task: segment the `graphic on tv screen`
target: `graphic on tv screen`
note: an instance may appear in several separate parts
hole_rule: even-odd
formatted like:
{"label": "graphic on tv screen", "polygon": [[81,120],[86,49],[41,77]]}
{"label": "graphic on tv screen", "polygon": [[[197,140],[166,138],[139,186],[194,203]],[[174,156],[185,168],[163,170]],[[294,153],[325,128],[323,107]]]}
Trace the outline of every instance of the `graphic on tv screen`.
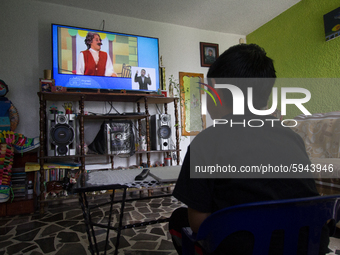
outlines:
{"label": "graphic on tv screen", "polygon": [[53,77],[57,86],[62,86],[70,88],[106,89],[115,90],[134,90],[157,91],[159,87],[159,68],[158,39],[155,38],[107,32],[57,25],[52,24],[52,31],[53,53]]}

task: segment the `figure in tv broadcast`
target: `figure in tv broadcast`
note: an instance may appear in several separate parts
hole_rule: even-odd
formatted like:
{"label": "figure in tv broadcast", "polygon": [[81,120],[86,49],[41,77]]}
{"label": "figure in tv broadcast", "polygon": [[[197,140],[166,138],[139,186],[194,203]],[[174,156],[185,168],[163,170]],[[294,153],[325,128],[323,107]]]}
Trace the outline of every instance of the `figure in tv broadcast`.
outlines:
{"label": "figure in tv broadcast", "polygon": [[136,72],[134,82],[138,82],[139,84],[139,89],[142,90],[148,90],[148,85],[151,85],[151,81],[149,73],[147,78],[145,75],[146,74],[146,70],[144,69],[141,70],[141,74],[142,75],[138,76],[138,69]]}
{"label": "figure in tv broadcast", "polygon": [[102,76],[108,76],[117,77],[116,73],[113,70],[113,65],[109,55],[105,52],[101,50],[102,41],[98,33],[88,32],[88,33],[85,39],[85,43],[87,47],[87,50],[81,52],[78,57],[77,66],[77,74],[89,75]]}

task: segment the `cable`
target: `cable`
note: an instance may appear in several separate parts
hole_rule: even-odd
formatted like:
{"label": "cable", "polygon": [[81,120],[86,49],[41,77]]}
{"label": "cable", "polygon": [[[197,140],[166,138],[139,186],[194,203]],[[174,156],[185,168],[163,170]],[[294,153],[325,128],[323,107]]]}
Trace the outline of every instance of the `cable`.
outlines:
{"label": "cable", "polygon": [[[172,152],[172,158],[175,162],[177,159],[177,153],[176,153],[177,151],[177,147],[176,149],[175,143],[174,143],[172,138],[170,138],[170,147],[172,147],[172,149],[176,150],[176,151]],[[180,156],[179,158],[180,162],[182,162],[182,158]]]}
{"label": "cable", "polygon": [[160,115],[161,113],[162,115],[162,110],[161,112],[158,106],[158,104],[156,104],[156,107]]}
{"label": "cable", "polygon": [[102,21],[103,26],[102,31],[104,31],[105,24],[105,20]]}
{"label": "cable", "polygon": [[103,115],[109,115],[111,112],[113,108],[116,112],[116,113],[120,114],[122,113],[118,112],[118,110],[113,106],[113,102],[108,101],[107,103],[110,105],[110,110],[105,114]]}

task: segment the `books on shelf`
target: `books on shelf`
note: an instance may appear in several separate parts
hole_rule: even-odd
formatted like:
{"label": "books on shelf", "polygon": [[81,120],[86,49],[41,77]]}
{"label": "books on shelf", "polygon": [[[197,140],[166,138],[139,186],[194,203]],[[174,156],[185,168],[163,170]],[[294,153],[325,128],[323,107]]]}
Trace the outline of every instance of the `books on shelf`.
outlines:
{"label": "books on shelf", "polygon": [[[74,170],[78,170],[81,164],[77,163],[52,162],[48,162],[43,165],[44,170],[43,177],[43,182],[45,183],[51,181],[63,181],[64,177],[69,177],[75,174],[70,171]],[[39,196],[40,194],[40,181],[41,177],[40,170],[40,164],[36,162],[25,162],[25,172],[21,173],[26,175],[29,172],[34,172],[34,178],[32,183],[34,192]],[[16,187],[17,197],[19,197],[22,191],[22,187]],[[27,187],[28,183],[25,183],[25,195],[27,192]]]}
{"label": "books on shelf", "polygon": [[14,195],[14,197],[25,197],[26,195],[26,173],[24,172],[14,172],[12,173],[11,186],[12,190]]}
{"label": "books on shelf", "polygon": [[68,175],[68,170],[70,169],[46,169],[45,172],[44,176],[45,178],[45,182],[54,181],[62,181],[64,177],[67,177]]}

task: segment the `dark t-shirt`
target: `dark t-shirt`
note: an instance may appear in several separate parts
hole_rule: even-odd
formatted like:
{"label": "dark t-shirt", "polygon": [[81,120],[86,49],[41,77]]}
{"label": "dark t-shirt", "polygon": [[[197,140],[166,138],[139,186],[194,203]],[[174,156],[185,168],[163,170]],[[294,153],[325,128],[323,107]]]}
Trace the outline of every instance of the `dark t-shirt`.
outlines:
{"label": "dark t-shirt", "polygon": [[[189,207],[198,211],[212,213],[223,208],[239,204],[261,201],[318,196],[315,182],[310,173],[305,172],[303,178],[255,178],[251,179],[243,178],[233,178],[233,173],[225,173],[225,178],[190,178],[190,167],[193,172],[195,167],[212,166],[217,164],[221,166],[234,166],[238,170],[243,166],[253,166],[268,165],[275,166],[296,164],[309,165],[310,163],[302,138],[288,127],[283,127],[280,121],[265,121],[271,119],[276,119],[272,116],[256,116],[252,115],[240,116],[226,115],[228,123],[208,128],[195,137],[188,149],[173,195]],[[200,173],[204,177],[211,177],[210,173]],[[255,121],[248,123],[252,119],[263,120],[255,124]],[[236,123],[245,123],[230,125],[231,119]],[[260,127],[249,127],[253,125],[259,125],[265,123]]]}

